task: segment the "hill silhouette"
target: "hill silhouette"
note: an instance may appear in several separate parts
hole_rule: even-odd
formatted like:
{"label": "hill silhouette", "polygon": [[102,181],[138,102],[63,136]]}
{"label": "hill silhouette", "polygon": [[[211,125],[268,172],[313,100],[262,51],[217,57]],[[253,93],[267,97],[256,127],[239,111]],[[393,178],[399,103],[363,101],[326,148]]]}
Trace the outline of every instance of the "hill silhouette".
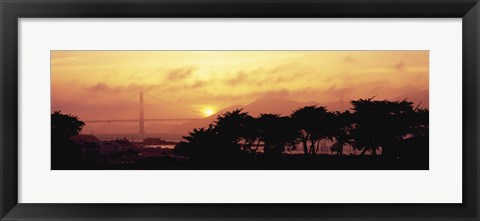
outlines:
{"label": "hill silhouette", "polygon": [[218,115],[227,113],[232,111],[236,109],[242,109],[247,112],[252,116],[256,117],[263,113],[270,113],[282,115],[287,115],[291,114],[294,110],[304,106],[315,105],[319,104],[315,102],[299,102],[283,98],[266,97],[262,97],[249,104],[245,105],[241,105],[231,106],[221,110],[214,114],[208,117],[201,120],[188,122],[178,125],[172,126],[171,133],[186,133],[196,128],[208,127],[209,124],[216,120]]}
{"label": "hill silhouette", "polygon": [[[314,102],[316,101],[302,102],[294,101],[286,98],[268,97],[262,97],[249,104],[245,105],[236,105],[225,108],[210,116],[197,121],[186,122],[178,125],[170,126],[170,133],[186,133],[196,128],[208,127],[208,125],[216,120],[217,116],[237,109],[241,109],[247,112],[252,116],[257,117],[263,113],[270,113],[285,116],[290,115],[295,110],[301,107],[314,105],[321,106],[325,106],[328,111],[338,111],[342,112],[350,109],[353,107],[351,103],[347,101],[342,102],[336,101],[324,103]],[[404,95],[393,98],[392,101],[400,101],[406,98],[412,98],[411,100],[416,104],[422,102],[421,107],[428,107],[428,91],[420,93],[408,93]]]}

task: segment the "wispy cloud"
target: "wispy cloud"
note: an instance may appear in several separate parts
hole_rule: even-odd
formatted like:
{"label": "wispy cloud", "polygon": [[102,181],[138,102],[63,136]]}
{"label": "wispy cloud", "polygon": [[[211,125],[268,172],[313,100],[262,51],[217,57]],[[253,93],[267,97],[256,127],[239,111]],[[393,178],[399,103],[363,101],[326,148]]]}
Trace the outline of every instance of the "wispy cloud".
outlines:
{"label": "wispy cloud", "polygon": [[197,71],[197,67],[193,66],[188,66],[190,67],[186,67],[175,69],[171,71],[166,74],[168,80],[172,80],[173,81],[178,80],[182,80],[187,78],[191,76],[196,69]]}

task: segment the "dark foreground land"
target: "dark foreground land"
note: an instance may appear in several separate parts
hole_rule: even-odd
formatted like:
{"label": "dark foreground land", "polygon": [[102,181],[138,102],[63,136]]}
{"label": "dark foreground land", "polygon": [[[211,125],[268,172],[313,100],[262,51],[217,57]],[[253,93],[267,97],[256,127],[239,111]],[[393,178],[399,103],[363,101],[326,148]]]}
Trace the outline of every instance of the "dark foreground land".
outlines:
{"label": "dark foreground land", "polygon": [[403,160],[399,159],[395,160],[389,160],[385,159],[380,156],[332,156],[328,155],[322,156],[313,156],[307,157],[295,155],[287,155],[279,158],[267,159],[263,156],[250,157],[245,159],[217,161],[212,160],[208,162],[191,160],[182,160],[166,157],[153,157],[140,160],[133,164],[117,165],[107,165],[91,168],[94,169],[103,169],[140,170],[429,170],[428,159],[423,161],[415,160]]}
{"label": "dark foreground land", "polygon": [[207,162],[185,159],[180,159],[166,156],[160,157],[148,157],[140,159],[136,162],[132,162],[105,164],[98,164],[94,163],[79,165],[71,165],[57,169],[64,170],[69,170],[73,169],[82,170],[429,170],[428,158],[424,160],[412,159],[398,159],[390,160],[377,156],[332,156],[330,155],[305,157],[296,155],[287,155],[279,158],[267,159],[263,156],[258,156],[234,160],[212,160]]}
{"label": "dark foreground land", "polygon": [[96,157],[72,157],[62,162],[52,164],[52,170],[429,170],[429,143],[427,138],[422,138],[412,142],[412,140],[406,140],[399,145],[395,146],[396,152],[391,155],[352,155],[306,154],[293,154],[267,155],[263,153],[239,153],[238,155],[226,157],[219,154],[206,155],[201,157],[193,158],[175,154],[173,149],[161,148],[140,148],[131,154],[125,154]]}
{"label": "dark foreground land", "polygon": [[260,154],[256,154],[235,158],[237,159],[191,159],[168,156],[169,155],[155,155],[138,158],[132,158],[106,159],[102,161],[88,161],[80,163],[67,165],[63,165],[59,168],[51,168],[61,170],[429,170],[429,165],[428,155],[424,156],[408,157],[400,157],[393,159],[384,157],[380,155],[375,156],[369,155],[357,156],[359,155],[313,155],[309,156],[301,155],[284,155],[275,157],[271,157]]}

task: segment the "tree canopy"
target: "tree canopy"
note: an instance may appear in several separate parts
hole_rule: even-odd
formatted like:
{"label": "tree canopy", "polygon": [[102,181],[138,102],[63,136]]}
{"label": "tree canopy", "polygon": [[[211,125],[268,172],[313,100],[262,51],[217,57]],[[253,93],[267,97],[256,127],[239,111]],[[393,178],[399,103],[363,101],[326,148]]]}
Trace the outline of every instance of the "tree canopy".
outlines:
{"label": "tree canopy", "polygon": [[400,101],[376,100],[370,98],[351,101],[353,109],[342,112],[329,112],[325,106],[306,106],[293,111],[290,116],[281,116],[277,114],[265,113],[257,117],[253,117],[241,109],[237,109],[220,115],[208,128],[197,128],[184,137],[185,141],[180,142],[175,149],[177,153],[193,157],[202,157],[222,154],[225,157],[248,153],[257,154],[259,147],[263,145],[263,155],[281,156],[287,147],[296,148],[298,144],[303,147],[303,154],[308,155],[317,155],[321,140],[329,140],[332,144],[330,148],[331,152],[342,156],[344,145],[350,145],[356,149],[361,150],[360,156],[368,152],[373,155],[379,154],[388,157],[395,157],[398,151],[394,149],[397,143],[403,140],[408,139],[428,136],[428,109],[413,108],[413,103],[406,100]]}

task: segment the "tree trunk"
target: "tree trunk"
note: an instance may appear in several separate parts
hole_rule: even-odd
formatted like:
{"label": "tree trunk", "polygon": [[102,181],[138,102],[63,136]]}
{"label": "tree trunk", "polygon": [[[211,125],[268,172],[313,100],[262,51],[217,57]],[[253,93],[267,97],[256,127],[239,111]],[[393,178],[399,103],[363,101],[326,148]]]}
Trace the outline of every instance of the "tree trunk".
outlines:
{"label": "tree trunk", "polygon": [[337,142],[337,155],[343,155],[343,140],[342,140],[338,137],[336,138]]}
{"label": "tree trunk", "polygon": [[253,149],[253,153],[256,153],[259,147],[261,141],[259,138],[256,146],[254,150]]}
{"label": "tree trunk", "polygon": [[[316,153],[317,153],[320,148],[320,140],[318,140],[316,146],[315,154]],[[323,153],[323,150],[320,152]]]}
{"label": "tree trunk", "polygon": [[316,141],[313,139],[309,140],[311,141],[310,150],[310,152],[313,156],[315,153],[315,145]]}
{"label": "tree trunk", "polygon": [[368,148],[364,148],[360,154],[360,155],[364,155],[366,153],[367,149]]}
{"label": "tree trunk", "polygon": [[307,140],[305,139],[302,140],[304,152],[305,155],[308,155],[308,149]]}
{"label": "tree trunk", "polygon": [[271,150],[270,147],[271,143],[270,145],[270,142],[264,141],[264,154],[269,154]]}

